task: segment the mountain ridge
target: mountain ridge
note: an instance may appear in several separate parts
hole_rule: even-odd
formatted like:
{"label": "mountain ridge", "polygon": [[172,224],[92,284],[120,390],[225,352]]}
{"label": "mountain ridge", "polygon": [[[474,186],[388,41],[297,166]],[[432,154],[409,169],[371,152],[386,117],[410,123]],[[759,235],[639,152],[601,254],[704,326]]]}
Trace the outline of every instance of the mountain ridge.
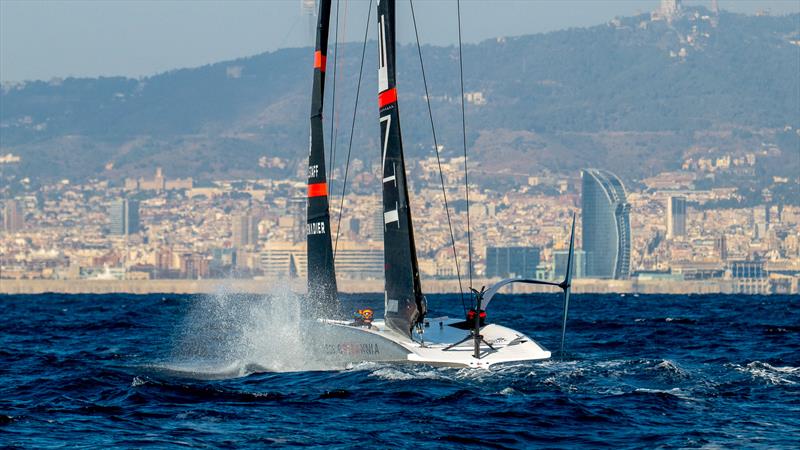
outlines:
{"label": "mountain ridge", "polygon": [[[464,46],[465,91],[478,94],[467,106],[468,148],[484,173],[533,172],[543,169],[570,173],[586,165],[615,169],[623,178],[634,180],[677,167],[688,154],[722,148],[735,153],[751,150],[766,142],[784,142],[781,133],[799,127],[800,84],[794,67],[800,56],[800,14],[776,17],[759,17],[725,13],[714,19],[704,8],[690,8],[673,22],[651,20],[647,15],[616,19],[598,26],[484,41]],[[310,48],[292,48],[136,79],[120,77],[68,78],[54,83],[38,81],[4,87],[0,96],[0,153],[20,155],[19,175],[45,179],[132,176],[148,173],[157,165],[172,175],[202,178],[292,176],[307,154],[311,75]],[[438,137],[446,153],[455,156],[462,151],[456,47],[422,46]],[[407,151],[412,158],[432,156],[432,144],[415,45],[402,45],[398,50],[400,105]],[[368,163],[377,159],[375,48],[367,49],[354,140],[354,155]],[[347,145],[362,44],[341,44],[337,85],[337,153]],[[333,57],[329,57],[328,96],[325,127],[330,132]],[[264,157],[287,160],[284,168],[259,167],[258,160]]]}

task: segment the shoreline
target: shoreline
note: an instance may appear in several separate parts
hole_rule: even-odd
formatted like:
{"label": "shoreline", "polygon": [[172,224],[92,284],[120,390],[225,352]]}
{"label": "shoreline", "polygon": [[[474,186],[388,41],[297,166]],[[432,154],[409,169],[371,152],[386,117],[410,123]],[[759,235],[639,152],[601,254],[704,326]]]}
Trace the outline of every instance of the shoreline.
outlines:
{"label": "shoreline", "polygon": [[[227,293],[250,294],[266,294],[282,289],[300,293],[305,292],[305,280],[299,279],[288,281],[284,279],[213,279],[191,280],[182,279],[154,280],[26,280],[0,279],[0,295],[57,293],[68,294],[103,294],[118,293],[141,294],[223,294]],[[607,280],[579,279],[573,281],[572,292],[576,294],[589,293],[662,294],[735,294],[731,280],[678,281],[648,280]],[[384,280],[339,280],[339,291],[345,293],[382,293]],[[422,280],[423,290],[428,294],[450,294],[459,292],[458,280]],[[517,284],[504,289],[503,293],[560,292],[552,287]],[[473,286],[489,286],[496,280],[476,279]]]}

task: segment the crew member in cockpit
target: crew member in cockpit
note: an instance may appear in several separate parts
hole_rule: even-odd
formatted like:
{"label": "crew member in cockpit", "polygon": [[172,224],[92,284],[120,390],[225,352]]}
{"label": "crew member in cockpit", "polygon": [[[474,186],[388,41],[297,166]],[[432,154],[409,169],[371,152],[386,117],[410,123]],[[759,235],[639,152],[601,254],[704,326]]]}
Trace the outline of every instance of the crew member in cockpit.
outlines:
{"label": "crew member in cockpit", "polygon": [[374,313],[372,309],[367,308],[359,310],[355,313],[355,319],[352,325],[355,326],[362,326],[368,328],[373,328],[372,324],[374,317]]}

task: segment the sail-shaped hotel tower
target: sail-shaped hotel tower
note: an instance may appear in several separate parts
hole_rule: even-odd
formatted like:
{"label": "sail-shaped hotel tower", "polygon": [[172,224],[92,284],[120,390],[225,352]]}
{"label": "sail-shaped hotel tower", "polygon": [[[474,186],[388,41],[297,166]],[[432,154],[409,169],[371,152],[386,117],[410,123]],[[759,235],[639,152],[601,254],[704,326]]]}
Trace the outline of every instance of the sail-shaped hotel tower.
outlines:
{"label": "sail-shaped hotel tower", "polygon": [[596,169],[584,169],[582,173],[582,244],[586,259],[586,276],[591,278],[620,279],[628,278],[630,270],[630,261],[631,239],[629,214],[630,208],[622,182],[617,176],[608,171]]}

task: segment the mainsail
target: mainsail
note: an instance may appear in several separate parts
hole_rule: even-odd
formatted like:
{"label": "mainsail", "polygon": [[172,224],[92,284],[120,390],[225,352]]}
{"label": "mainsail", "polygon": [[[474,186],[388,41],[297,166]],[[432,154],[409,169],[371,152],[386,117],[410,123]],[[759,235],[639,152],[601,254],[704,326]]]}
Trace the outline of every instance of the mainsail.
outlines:
{"label": "mainsail", "polygon": [[385,280],[385,321],[388,328],[410,336],[414,326],[422,320],[426,312],[426,302],[422,294],[411,216],[401,136],[397,98],[395,58],[395,0],[378,0],[379,60],[378,80],[381,139],[384,226]]}
{"label": "mainsail", "polygon": [[327,180],[325,169],[324,141],[322,120],[328,33],[331,9],[331,0],[320,0],[314,60],[314,71],[310,125],[311,130],[308,166],[307,237],[307,255],[308,293],[310,298],[319,303],[324,314],[334,313],[337,308],[337,290],[331,236]]}

